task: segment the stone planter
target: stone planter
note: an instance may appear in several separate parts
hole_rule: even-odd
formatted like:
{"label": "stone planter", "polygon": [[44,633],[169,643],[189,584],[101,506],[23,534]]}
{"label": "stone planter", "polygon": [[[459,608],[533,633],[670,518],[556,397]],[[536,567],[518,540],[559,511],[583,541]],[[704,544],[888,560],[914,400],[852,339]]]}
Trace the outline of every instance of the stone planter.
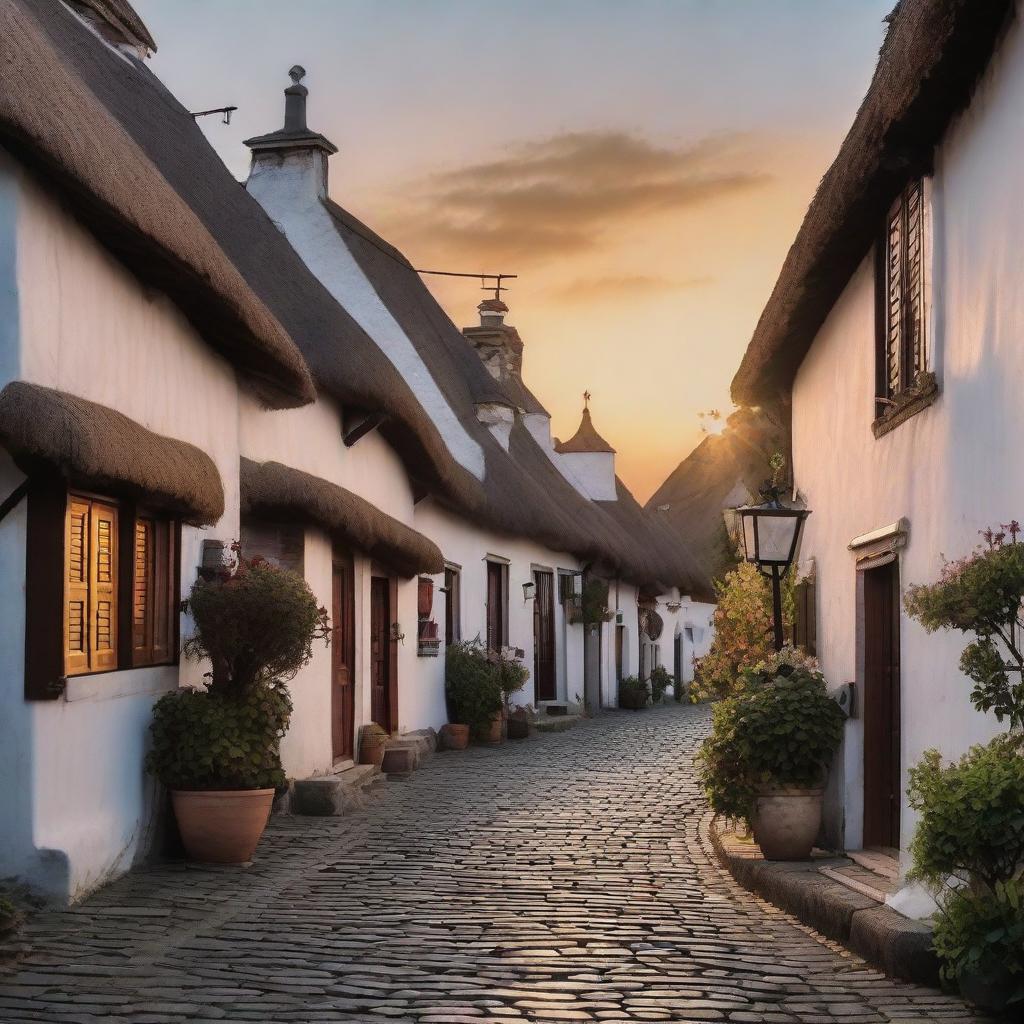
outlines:
{"label": "stone planter", "polygon": [[624,709],[639,710],[647,706],[648,695],[645,690],[633,689],[621,690],[619,697],[619,706]]}
{"label": "stone planter", "polygon": [[807,860],[821,826],[823,795],[823,788],[781,787],[766,787],[757,794],[753,819],[754,838],[766,860]]}
{"label": "stone planter", "polygon": [[518,717],[513,715],[508,718],[507,725],[507,735],[510,740],[519,740],[528,738],[531,732],[532,724],[528,717]]}
{"label": "stone planter", "polygon": [[359,756],[359,762],[364,765],[369,764],[380,768],[383,761],[387,743],[389,738],[387,734],[378,727],[368,726],[363,729],[360,737]]}
{"label": "stone planter", "polygon": [[273,788],[253,790],[187,791],[173,790],[171,797],[182,841],[189,859],[209,863],[242,864],[250,861],[268,820],[275,792]]}
{"label": "stone planter", "polygon": [[468,747],[470,736],[469,725],[448,723],[441,728],[441,744],[444,749],[455,750],[463,750]]}

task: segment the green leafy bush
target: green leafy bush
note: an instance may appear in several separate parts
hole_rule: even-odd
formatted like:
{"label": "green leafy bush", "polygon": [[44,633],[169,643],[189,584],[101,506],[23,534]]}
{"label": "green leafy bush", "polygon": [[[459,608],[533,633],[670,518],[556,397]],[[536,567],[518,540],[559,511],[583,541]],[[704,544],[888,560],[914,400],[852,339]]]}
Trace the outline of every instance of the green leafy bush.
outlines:
{"label": "green leafy bush", "polygon": [[145,764],[169,788],[187,790],[272,788],[285,784],[278,750],[293,710],[286,684],[311,657],[314,639],[330,640],[330,630],[326,610],[319,606],[304,577],[260,559],[246,560],[240,557],[209,580],[197,580],[184,607],[193,614],[195,633],[182,645],[187,656],[211,661],[206,690],[186,688],[165,695],[156,703],[150,728],[152,744]]}
{"label": "green leafy bush", "polygon": [[836,702],[827,695],[826,684],[821,674],[785,664],[776,672],[748,670],[741,678],[741,691],[717,703],[713,711],[711,736],[703,743],[699,756],[699,773],[709,800],[715,811],[749,823],[755,795],[764,786],[797,786],[812,787],[820,784],[842,737],[844,715]]}
{"label": "green leafy bush", "polygon": [[938,750],[927,750],[921,761],[910,770],[909,803],[921,815],[910,849],[914,860],[913,875],[938,891],[951,875],[962,881],[979,880],[991,890],[998,881],[1011,880],[1024,864],[1024,754],[1020,737],[1002,736],[988,744],[975,746],[957,762],[944,767]]}
{"label": "green leafy bush", "polygon": [[447,647],[445,671],[447,700],[452,723],[468,725],[473,733],[480,733],[487,729],[495,714],[502,710],[503,696],[498,669],[479,640],[459,641]]}
{"label": "green leafy bush", "polygon": [[996,533],[990,529],[983,532],[988,546],[980,546],[968,556],[945,564],[935,584],[910,586],[905,597],[905,609],[931,633],[939,629],[952,629],[975,636],[961,654],[960,669],[975,683],[970,700],[980,711],[992,711],[1000,722],[1007,718],[1012,728],[1024,728],[1024,646],[1020,639],[1023,624],[1020,617],[1021,603],[1024,598],[1024,543],[1018,543],[1020,528],[1015,519]]}
{"label": "green leafy bush", "polygon": [[649,690],[646,682],[642,681],[636,676],[626,676],[619,682],[619,707],[636,710],[646,706],[649,699]]}
{"label": "green leafy bush", "polygon": [[663,666],[659,665],[652,670],[650,676],[650,684],[651,688],[652,702],[656,704],[661,702],[666,691],[673,681],[671,675]]}
{"label": "green leafy bush", "polygon": [[146,760],[146,768],[168,788],[182,790],[256,789],[282,787],[286,782],[279,755],[279,745],[289,723],[292,707],[286,684],[276,681],[259,681],[239,694],[183,688],[165,695],[156,703],[151,728],[152,745]]}
{"label": "green leafy bush", "polygon": [[972,977],[1009,987],[1011,1001],[1024,1001],[1024,760],[1024,741],[1018,735],[1007,735],[973,748],[958,761],[944,767],[938,750],[929,750],[910,773],[909,799],[921,817],[910,848],[914,858],[913,876],[925,882],[936,894],[940,910],[934,933],[934,949],[944,962],[943,975],[950,980]]}
{"label": "green leafy bush", "polygon": [[933,933],[933,948],[943,962],[941,973],[947,981],[974,979],[1001,992],[1000,1002],[1005,1006],[1024,1002],[1024,879],[997,882],[993,889],[974,891],[967,889],[957,890],[945,899]]}
{"label": "green leafy bush", "polygon": [[211,661],[210,690],[241,691],[259,680],[289,680],[311,658],[314,639],[330,640],[330,625],[326,608],[320,607],[304,578],[262,559],[239,559],[210,580],[199,579],[193,586],[184,608],[194,617],[194,632],[182,647],[187,656]]}
{"label": "green leafy bush", "polygon": [[518,656],[514,648],[504,647],[499,651],[488,652],[488,656],[494,667],[505,708],[509,709],[511,696],[523,688],[529,677],[529,670]]}

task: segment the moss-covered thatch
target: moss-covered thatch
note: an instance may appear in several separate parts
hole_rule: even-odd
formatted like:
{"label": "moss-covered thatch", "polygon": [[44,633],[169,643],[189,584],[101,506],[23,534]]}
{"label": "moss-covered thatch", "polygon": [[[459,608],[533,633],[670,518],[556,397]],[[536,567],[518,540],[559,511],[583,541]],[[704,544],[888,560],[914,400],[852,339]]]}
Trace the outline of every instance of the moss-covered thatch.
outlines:
{"label": "moss-covered thatch", "polygon": [[295,517],[318,524],[353,547],[387,564],[407,578],[420,573],[440,573],[444,566],[444,559],[437,545],[419,532],[381,511],[365,499],[342,487],[314,475],[274,462],[259,463],[243,458],[239,469],[242,512],[271,517]]}
{"label": "moss-covered thatch", "polygon": [[56,469],[75,484],[137,496],[151,506],[162,508],[193,524],[214,524],[224,513],[224,491],[218,470],[208,455],[192,444],[152,432],[118,411],[67,393],[26,382],[10,382],[0,393],[0,442],[28,473],[41,466]]}

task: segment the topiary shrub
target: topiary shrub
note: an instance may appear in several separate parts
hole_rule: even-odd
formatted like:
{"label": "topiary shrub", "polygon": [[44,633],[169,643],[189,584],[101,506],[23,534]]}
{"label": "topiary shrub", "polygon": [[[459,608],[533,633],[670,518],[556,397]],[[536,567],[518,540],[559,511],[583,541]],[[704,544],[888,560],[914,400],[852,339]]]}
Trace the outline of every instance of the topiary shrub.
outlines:
{"label": "topiary shrub", "polygon": [[286,684],[311,657],[315,638],[329,643],[330,629],[326,609],[320,607],[304,578],[261,559],[246,560],[239,557],[209,580],[197,580],[184,607],[193,615],[195,631],[182,647],[187,657],[210,659],[207,689],[184,688],[165,695],[155,705],[150,731],[152,743],[145,767],[171,789],[181,790],[260,789],[282,786],[285,781],[279,754],[280,740],[288,726],[292,707]]}
{"label": "topiary shrub", "polygon": [[741,692],[718,703],[713,710],[711,735],[705,741],[698,756],[700,777],[713,810],[750,824],[754,798],[762,788],[778,786],[818,787],[842,738],[844,715],[836,702],[829,697],[822,674],[784,664],[778,671],[749,671],[741,677]]}
{"label": "topiary shrub", "polygon": [[934,946],[943,963],[943,976],[949,980],[983,979],[1007,991],[1007,1002],[1024,1002],[1024,761],[1024,739],[1011,734],[973,748],[958,761],[944,767],[938,750],[929,750],[910,772],[909,800],[921,816],[910,849],[915,861],[911,876],[922,881],[935,893],[940,909],[934,932]]}
{"label": "topiary shrub", "polygon": [[488,728],[495,714],[501,711],[503,704],[503,695],[497,667],[488,655],[480,640],[458,641],[447,647],[445,672],[446,692],[450,720],[454,723],[469,726],[473,734],[480,734]]}

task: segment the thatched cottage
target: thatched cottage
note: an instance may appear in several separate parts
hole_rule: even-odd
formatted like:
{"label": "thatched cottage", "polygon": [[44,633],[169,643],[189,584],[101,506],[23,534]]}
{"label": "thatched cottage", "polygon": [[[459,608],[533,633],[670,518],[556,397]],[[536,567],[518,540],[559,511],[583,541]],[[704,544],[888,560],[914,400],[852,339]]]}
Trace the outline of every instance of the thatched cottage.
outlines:
{"label": "thatched cottage", "polygon": [[[160,816],[158,793],[141,769],[151,708],[160,693],[201,680],[202,668],[178,655],[189,626],[178,606],[201,567],[217,563],[232,540],[301,572],[334,617],[335,639],[292,683],[296,714],[282,750],[288,774],[296,780],[345,770],[363,725],[376,720],[395,736],[444,724],[444,643],[460,636],[521,648],[532,673],[521,700],[554,708],[585,699],[593,711],[616,703],[616,678],[671,661],[674,620],[686,597],[705,597],[700,573],[682,545],[638,506],[614,474],[614,452],[594,449],[594,429],[557,448],[546,411],[521,380],[521,342],[498,303],[483,303],[480,323],[460,332],[447,318],[404,257],[328,197],[327,170],[332,143],[306,126],[306,91],[295,68],[283,129],[249,141],[254,163],[246,188],[233,179],[184,108],[149,71],[145,57],[156,45],[126,0],[0,0],[0,601],[4,610],[0,666],[0,876],[19,875],[61,897],[74,899],[151,852]],[[613,618],[587,633],[564,614],[584,575],[608,580]]]}
{"label": "thatched cottage", "polygon": [[[909,584],[935,581],[943,560],[967,554],[980,542],[979,530],[1017,518],[1024,501],[1018,444],[1024,433],[1018,384],[1024,371],[1021,239],[1024,212],[1020,199],[1020,113],[1024,104],[1024,32],[1018,4],[1004,0],[902,0],[891,15],[873,81],[834,163],[824,175],[731,387],[737,404],[756,405],[791,398],[793,467],[797,492],[811,510],[799,558],[816,573],[818,657],[831,684],[854,683],[853,712],[829,790],[828,839],[838,847],[888,850],[905,871],[917,817],[907,802],[908,771],[931,746],[952,758],[1000,730],[995,718],[971,708],[971,683],[958,672],[961,636],[926,632],[906,614],[902,598]],[[932,906],[903,890],[891,900],[910,914],[928,913]]]}

